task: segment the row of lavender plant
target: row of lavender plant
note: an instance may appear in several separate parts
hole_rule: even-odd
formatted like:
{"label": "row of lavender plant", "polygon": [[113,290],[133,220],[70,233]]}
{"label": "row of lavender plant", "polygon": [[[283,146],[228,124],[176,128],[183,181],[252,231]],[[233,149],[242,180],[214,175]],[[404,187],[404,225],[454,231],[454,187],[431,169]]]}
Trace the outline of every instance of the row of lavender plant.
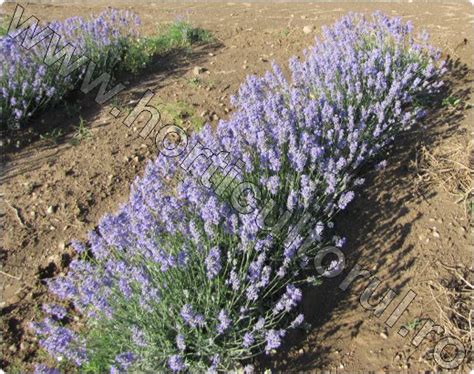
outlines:
{"label": "row of lavender plant", "polygon": [[[27,33],[33,35],[33,30],[29,30],[14,39],[9,35],[0,36],[0,80],[2,88],[0,92],[0,107],[1,131],[10,128],[17,128],[22,123],[47,104],[58,102],[64,95],[77,87],[86,70],[88,65],[84,64],[68,75],[59,74],[60,63],[49,66],[44,62],[51,40],[51,35],[29,49],[29,44],[21,45]],[[130,12],[109,9],[92,18],[72,17],[61,22],[56,21],[47,25],[61,37],[56,53],[68,43],[77,48],[71,62],[82,56],[86,56],[96,63],[95,75],[99,75],[105,72],[112,73],[123,58],[138,33],[139,18]],[[35,31],[37,34],[44,26],[39,25]]]}
{"label": "row of lavender plant", "polygon": [[[263,352],[269,354],[279,347],[288,330],[300,327],[305,317],[296,311],[303,296],[302,285],[315,280],[303,275],[311,258],[326,244],[342,247],[344,239],[336,235],[333,220],[336,214],[347,207],[363,180],[357,176],[359,168],[370,161],[401,132],[410,127],[424,112],[417,103],[440,86],[441,66],[438,53],[422,41],[418,44],[413,39],[411,25],[377,13],[368,18],[352,13],[324,31],[324,39],[307,51],[303,60],[292,59],[290,63],[291,78],[287,79],[276,65],[262,77],[250,76],[232,101],[237,109],[230,119],[220,122],[216,131],[207,126],[191,137],[188,148],[201,144],[216,151],[211,174],[209,159],[201,156],[191,160],[185,154],[175,158],[160,156],[147,165],[144,175],[133,184],[130,199],[116,214],[103,217],[96,231],[90,233],[87,245],[74,243],[80,256],[72,262],[68,274],[50,281],[50,290],[61,299],[72,301],[75,310],[83,315],[85,325],[76,332],[64,325],[68,320],[66,309],[58,305],[47,306],[48,318],[32,327],[42,336],[41,345],[56,359],[76,364],[82,372],[165,371],[211,371],[236,369],[241,362]],[[250,182],[259,192],[241,193],[239,204],[254,208],[238,213],[231,191],[241,181]],[[231,184],[225,172],[234,162],[242,167]],[[293,229],[306,216],[296,236]]]}

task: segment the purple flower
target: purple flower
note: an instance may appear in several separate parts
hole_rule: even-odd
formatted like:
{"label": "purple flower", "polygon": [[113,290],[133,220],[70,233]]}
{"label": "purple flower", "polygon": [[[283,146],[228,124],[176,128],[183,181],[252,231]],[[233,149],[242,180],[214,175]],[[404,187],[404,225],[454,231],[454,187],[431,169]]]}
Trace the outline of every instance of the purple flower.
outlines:
{"label": "purple flower", "polygon": [[71,243],[71,245],[73,248],[77,253],[81,253],[85,252],[86,248],[80,241],[76,240],[72,240]]}
{"label": "purple flower", "polygon": [[45,365],[41,364],[39,364],[35,366],[34,374],[60,374],[60,372],[59,370],[54,368],[50,368]]}
{"label": "purple flower", "polygon": [[132,335],[132,339],[135,344],[140,347],[146,347],[147,345],[147,343],[145,335],[143,331],[136,326],[132,326],[131,329]]}
{"label": "purple flower", "polygon": [[350,191],[342,194],[339,200],[338,204],[338,208],[342,210],[346,208],[349,203],[351,202],[354,197],[354,192]]}
{"label": "purple flower", "polygon": [[215,247],[211,248],[208,255],[205,260],[206,267],[207,269],[207,275],[209,279],[212,279],[218,275],[220,271],[222,266],[221,263],[221,253],[219,248],[218,247]]}
{"label": "purple flower", "polygon": [[42,308],[44,312],[54,317],[59,320],[63,319],[66,316],[67,312],[65,308],[61,306],[52,304],[43,304]]}
{"label": "purple flower", "polygon": [[290,327],[291,328],[295,328],[301,325],[304,321],[304,315],[302,314],[300,314],[291,322]]}
{"label": "purple flower", "polygon": [[228,314],[225,310],[221,310],[219,313],[218,318],[219,324],[218,322],[217,330],[218,334],[221,334],[229,327],[231,323],[231,319],[229,318]]}
{"label": "purple flower", "polygon": [[286,286],[286,291],[280,299],[273,310],[273,313],[276,314],[284,310],[288,312],[296,306],[300,302],[302,298],[302,294],[301,290],[290,284]]}
{"label": "purple flower", "polygon": [[177,355],[171,355],[168,360],[168,364],[170,369],[174,372],[177,372],[182,371],[186,369],[186,366],[181,356]]}
{"label": "purple flower", "polygon": [[178,334],[176,337],[176,344],[178,348],[180,351],[184,351],[186,348],[185,340],[183,335],[182,334]]}
{"label": "purple flower", "polygon": [[266,322],[265,318],[261,317],[260,316],[253,329],[255,331],[256,331],[260,330],[264,328]]}
{"label": "purple flower", "polygon": [[283,330],[277,330],[271,329],[266,332],[265,337],[266,342],[265,351],[268,355],[272,350],[279,348],[281,344],[281,338],[285,335],[285,331]]}
{"label": "purple flower", "polygon": [[377,164],[376,163],[375,169],[378,171],[380,171],[386,168],[387,164],[387,162],[388,161],[384,160],[382,161]]}
{"label": "purple flower", "polygon": [[194,312],[190,304],[185,304],[181,309],[180,314],[186,324],[192,327],[201,327],[203,326],[205,322],[203,316]]}
{"label": "purple flower", "polygon": [[243,340],[243,344],[242,342],[243,347],[248,348],[254,343],[255,339],[252,333],[248,332],[247,331],[244,335]]}
{"label": "purple flower", "polygon": [[123,370],[127,370],[136,360],[137,359],[135,355],[133,353],[129,352],[125,352],[120,354],[119,354],[115,357],[115,361]]}

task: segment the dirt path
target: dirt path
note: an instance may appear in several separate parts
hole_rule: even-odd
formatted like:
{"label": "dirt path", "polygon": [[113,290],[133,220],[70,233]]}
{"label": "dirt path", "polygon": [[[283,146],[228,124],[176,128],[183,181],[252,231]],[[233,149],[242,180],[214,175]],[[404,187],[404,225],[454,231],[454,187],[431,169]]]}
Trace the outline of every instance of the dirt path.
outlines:
{"label": "dirt path", "polygon": [[[390,159],[391,165],[382,175],[371,177],[371,182],[352,208],[352,216],[346,216],[339,225],[348,238],[347,254],[351,265],[359,264],[381,280],[380,293],[390,288],[396,291],[400,300],[410,289],[418,295],[398,324],[388,331],[384,323],[389,312],[379,319],[360,305],[359,298],[367,284],[360,281],[343,293],[338,287],[340,280],[336,280],[326,287],[308,291],[303,311],[313,327],[309,333],[292,336],[284,354],[265,360],[264,365],[284,370],[336,369],[349,371],[366,370],[430,369],[434,363],[426,353],[434,344],[423,344],[416,348],[409,342],[415,331],[403,338],[396,333],[402,324],[421,318],[437,318],[438,310],[429,291],[429,282],[437,279],[438,260],[447,264],[470,263],[469,226],[464,207],[437,184],[419,184],[418,170],[413,163],[422,144],[432,150],[455,141],[465,145],[471,134],[472,111],[444,108],[428,117],[426,131],[414,131]],[[152,159],[157,152],[151,141],[141,139],[136,128],[127,128],[109,114],[112,105],[100,107],[83,94],[69,101],[79,103],[81,108],[70,105],[52,109],[31,123],[43,137],[56,126],[64,129],[56,144],[40,139],[3,155],[1,180],[2,186],[1,224],[3,233],[0,255],[3,265],[0,275],[3,319],[2,368],[30,368],[31,362],[38,362],[35,340],[26,327],[28,322],[40,317],[40,306],[48,298],[43,280],[65,271],[72,252],[68,243],[73,239],[84,239],[88,230],[94,227],[105,212],[112,211],[127,198],[130,183],[142,170],[147,159]],[[349,11],[370,12],[380,9],[389,15],[400,15],[431,32],[433,43],[447,54],[472,68],[472,48],[473,7],[467,4],[252,4],[248,3],[206,4],[178,4],[135,5],[126,7],[140,14],[146,32],[152,32],[157,23],[185,16],[194,24],[211,31],[216,39],[215,43],[186,53],[158,58],[147,70],[136,77],[123,77],[129,87],[119,99],[124,111],[148,89],[155,91],[153,102],[164,113],[166,121],[177,120],[192,125],[201,118],[214,122],[230,114],[229,99],[248,73],[262,74],[274,59],[283,66],[291,55],[301,55],[321,29]],[[100,11],[105,5],[73,5],[27,5],[25,14],[37,16],[41,20],[61,19],[74,15],[85,15]],[[472,78],[470,74],[456,79],[455,93],[468,103]],[[81,117],[86,121],[90,136],[86,139],[72,141]],[[14,4],[3,4],[2,13],[13,14]],[[205,67],[208,72],[197,76],[192,72],[195,66]],[[304,25],[314,28],[310,34],[303,33]],[[123,2],[118,1],[116,6],[124,8]]]}

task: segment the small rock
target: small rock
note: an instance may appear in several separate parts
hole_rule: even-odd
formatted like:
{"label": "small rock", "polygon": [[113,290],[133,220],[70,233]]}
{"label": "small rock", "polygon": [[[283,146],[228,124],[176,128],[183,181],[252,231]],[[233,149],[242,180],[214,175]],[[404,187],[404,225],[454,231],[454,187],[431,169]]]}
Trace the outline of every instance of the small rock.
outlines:
{"label": "small rock", "polygon": [[340,369],[344,369],[344,365],[341,363],[339,366]]}
{"label": "small rock", "polygon": [[10,351],[14,353],[18,350],[17,349],[15,345],[16,344],[12,344],[9,348]]}
{"label": "small rock", "polygon": [[215,55],[212,53],[208,53],[209,56],[212,57]]}
{"label": "small rock", "polygon": [[304,19],[308,18],[304,15],[303,14],[300,18],[304,20]]}
{"label": "small rock", "polygon": [[380,335],[383,339],[388,339],[388,335],[384,332],[381,332]]}
{"label": "small rock", "polygon": [[302,349],[301,349],[297,352],[300,354],[304,354],[304,350]]}
{"label": "small rock", "polygon": [[49,214],[53,214],[55,212],[56,208],[57,207],[51,206],[50,205],[47,209],[46,213]]}
{"label": "small rock", "polygon": [[216,114],[214,113],[212,116],[212,120],[217,121],[221,118]]}
{"label": "small rock", "polygon": [[199,75],[205,72],[207,69],[203,68],[205,67],[195,66],[193,70],[193,74],[195,75]]}
{"label": "small rock", "polygon": [[65,243],[64,241],[60,241],[58,244],[58,248],[61,252],[62,251],[65,249]]}
{"label": "small rock", "polygon": [[140,162],[139,161],[139,157],[138,156],[134,156],[136,157],[133,157],[133,161],[136,163]]}
{"label": "small rock", "polygon": [[433,231],[432,235],[436,238],[440,238],[440,234],[436,231]]}
{"label": "small rock", "polygon": [[309,34],[312,33],[313,29],[313,26],[310,26],[308,25],[303,27],[303,31],[305,34]]}
{"label": "small rock", "polygon": [[208,110],[204,110],[200,115],[200,117],[204,118],[205,117],[209,115],[209,111]]}

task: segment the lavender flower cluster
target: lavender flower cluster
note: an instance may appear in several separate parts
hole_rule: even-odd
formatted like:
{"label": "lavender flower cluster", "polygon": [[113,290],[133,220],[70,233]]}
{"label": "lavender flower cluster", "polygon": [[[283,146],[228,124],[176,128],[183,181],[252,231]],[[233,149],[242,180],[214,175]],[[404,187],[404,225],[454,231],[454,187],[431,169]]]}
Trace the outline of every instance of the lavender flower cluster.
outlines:
{"label": "lavender flower cluster", "polygon": [[[109,9],[93,17],[86,19],[79,17],[73,17],[60,22],[53,22],[47,25],[52,30],[60,37],[59,42],[50,34],[37,44],[38,37],[46,26],[38,25],[35,30],[27,29],[20,29],[0,37],[0,109],[1,129],[16,128],[34,113],[48,103],[57,101],[68,92],[77,87],[87,68],[87,64],[80,66],[70,74],[64,76],[58,73],[61,63],[56,63],[50,66],[44,62],[45,56],[57,53],[69,43],[76,48],[74,55],[71,59],[71,64],[82,56],[86,56],[95,62],[97,70],[95,74],[113,71],[116,64],[121,60],[129,41],[137,35],[137,28],[140,22],[137,16],[127,11]],[[20,36],[16,34],[23,31]]]}
{"label": "lavender flower cluster", "polygon": [[299,328],[305,317],[296,311],[302,299],[302,270],[306,268],[311,257],[327,244],[342,246],[345,240],[335,234],[333,219],[338,212],[347,208],[363,180],[357,176],[360,167],[372,161],[397,135],[411,126],[424,112],[418,105],[420,97],[435,92],[441,84],[440,77],[443,71],[438,53],[423,41],[419,44],[413,40],[411,24],[377,13],[369,17],[351,13],[324,32],[324,38],[307,51],[303,60],[291,59],[290,64],[291,77],[287,78],[276,65],[262,77],[250,76],[233,99],[236,110],[230,119],[221,121],[214,132],[208,125],[190,138],[183,153],[176,157],[166,157],[164,152],[147,165],[144,175],[133,184],[129,201],[115,214],[103,216],[96,231],[90,233],[87,246],[75,242],[79,257],[71,263],[69,273],[50,282],[50,290],[61,299],[72,301],[76,309],[86,317],[87,326],[80,337],[64,328],[42,327],[43,346],[54,357],[66,357],[86,370],[109,371],[130,370],[215,371],[235,369],[239,362],[264,352],[270,354],[280,346],[289,329]]}

